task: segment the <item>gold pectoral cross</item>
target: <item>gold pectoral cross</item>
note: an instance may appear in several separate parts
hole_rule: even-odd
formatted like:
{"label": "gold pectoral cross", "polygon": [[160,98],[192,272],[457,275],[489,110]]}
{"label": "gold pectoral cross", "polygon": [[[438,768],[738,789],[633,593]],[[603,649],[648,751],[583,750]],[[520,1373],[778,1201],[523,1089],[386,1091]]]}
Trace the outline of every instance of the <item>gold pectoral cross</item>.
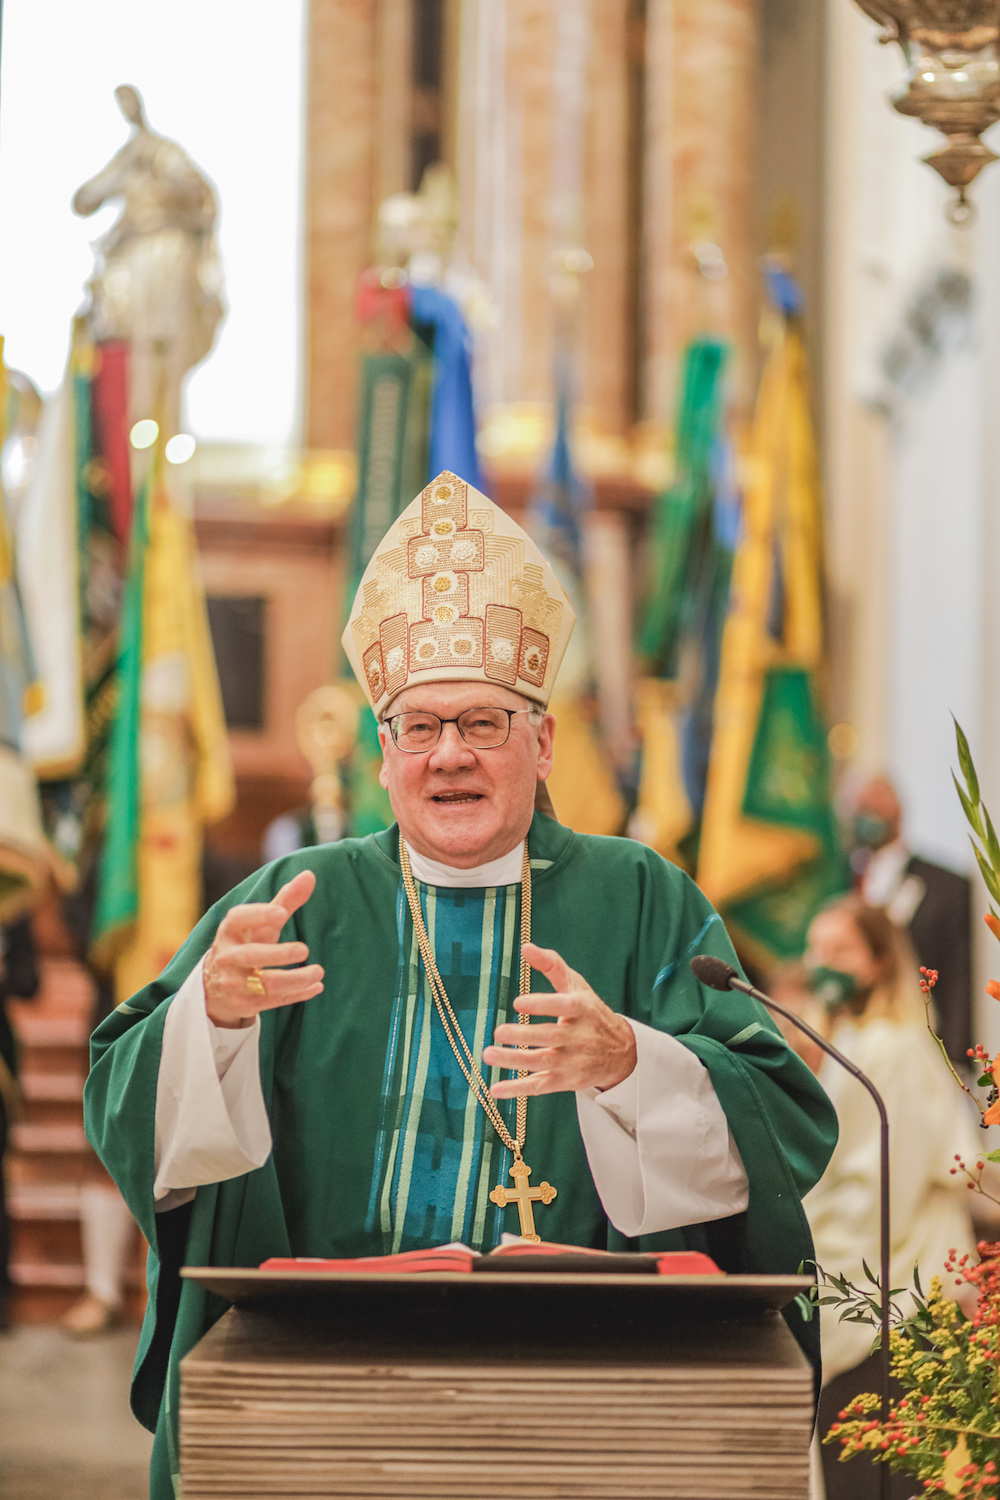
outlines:
{"label": "gold pectoral cross", "polygon": [[547,1182],[543,1182],[537,1187],[528,1187],[531,1170],[521,1157],[517,1155],[508,1173],[514,1178],[516,1186],[512,1189],[499,1185],[490,1193],[490,1200],[502,1208],[516,1202],[519,1214],[521,1238],[539,1243],[541,1238],[535,1231],[532,1203],[538,1201],[548,1206],[557,1196],[557,1190]]}

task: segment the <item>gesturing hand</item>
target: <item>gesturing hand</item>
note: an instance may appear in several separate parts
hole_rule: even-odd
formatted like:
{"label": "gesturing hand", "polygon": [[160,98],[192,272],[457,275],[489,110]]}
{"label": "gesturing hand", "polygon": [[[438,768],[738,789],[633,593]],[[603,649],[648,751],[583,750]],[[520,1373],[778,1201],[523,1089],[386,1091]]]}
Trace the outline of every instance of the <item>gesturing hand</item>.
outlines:
{"label": "gesturing hand", "polygon": [[[522,950],[532,967],[551,981],[555,994],[529,994],[514,1001],[514,1007],[519,1013],[557,1017],[555,1022],[525,1027],[517,1023],[501,1024],[494,1031],[495,1044],[484,1049],[483,1062],[506,1069],[527,1070],[528,1077],[497,1082],[490,1091],[494,1097],[502,1098],[595,1088],[607,1089],[629,1077],[636,1064],[636,1045],[633,1030],[626,1020],[605,1004],[582,976],[570,968],[557,952],[529,943]],[[526,1052],[517,1047],[527,1039],[532,1044]]]}
{"label": "gesturing hand", "polygon": [[[203,971],[207,1013],[215,1025],[233,1029],[249,1025],[260,1011],[308,1000],[322,992],[324,971],[317,963],[289,970],[277,966],[301,964],[310,956],[306,943],[277,941],[289,917],[309,899],[316,885],[315,875],[307,869],[291,879],[268,903],[250,903],[232,907],[219,925],[214,941],[205,958]],[[255,970],[261,970],[265,994],[254,994],[247,987],[247,978]]]}

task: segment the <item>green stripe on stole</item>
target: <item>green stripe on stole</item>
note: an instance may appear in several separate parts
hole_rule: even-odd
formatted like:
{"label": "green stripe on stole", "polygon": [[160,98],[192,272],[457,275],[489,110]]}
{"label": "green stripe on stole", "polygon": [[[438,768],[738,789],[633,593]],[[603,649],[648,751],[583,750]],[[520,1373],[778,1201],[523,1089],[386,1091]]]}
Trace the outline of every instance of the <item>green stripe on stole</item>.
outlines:
{"label": "green stripe on stole", "polygon": [[[473,1095],[455,1057],[428,988],[401,882],[396,907],[399,950],[396,993],[386,1052],[377,1141],[366,1228],[381,1235],[384,1254],[460,1240],[478,1250],[493,1248],[504,1229],[504,1212],[489,1201],[489,1192],[506,1178],[512,1159]],[[520,919],[520,884],[469,890],[418,885],[422,911],[445,989],[477,1064],[497,1025],[509,1018],[516,985]],[[513,1135],[515,1101],[504,1101],[501,1107]],[[487,1082],[495,1082],[501,1070],[492,1069]]]}

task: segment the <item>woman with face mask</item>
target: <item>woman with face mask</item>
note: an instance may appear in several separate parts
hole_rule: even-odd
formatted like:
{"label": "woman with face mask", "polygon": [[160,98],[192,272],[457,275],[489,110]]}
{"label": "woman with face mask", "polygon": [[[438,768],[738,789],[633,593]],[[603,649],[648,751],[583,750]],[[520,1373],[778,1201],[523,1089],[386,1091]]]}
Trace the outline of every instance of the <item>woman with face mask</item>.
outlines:
{"label": "woman with face mask", "polygon": [[[891,1287],[912,1288],[914,1265],[918,1265],[925,1292],[952,1250],[973,1251],[975,1239],[966,1203],[965,1178],[953,1173],[956,1153],[971,1165],[979,1148],[964,1100],[928,1032],[917,966],[907,939],[883,911],[851,895],[820,912],[811,924],[805,962],[810,989],[827,1011],[829,1033],[835,1044],[869,1076],[885,1100],[890,1127]],[[857,1285],[868,1285],[862,1262],[873,1268],[879,1265],[879,1127],[875,1105],[861,1084],[825,1057],[819,1075],[837,1111],[841,1135],[825,1175],[803,1202],[815,1243],[816,1260],[825,1272],[845,1275]],[[868,1324],[840,1322],[838,1308],[821,1308],[824,1386],[817,1429],[822,1436],[856,1393],[878,1390],[878,1367],[869,1353],[875,1332]],[[878,1495],[878,1471],[864,1456],[839,1465],[837,1444],[822,1448],[826,1500],[865,1500]],[[913,1492],[913,1479],[893,1475],[892,1500],[906,1500]]]}

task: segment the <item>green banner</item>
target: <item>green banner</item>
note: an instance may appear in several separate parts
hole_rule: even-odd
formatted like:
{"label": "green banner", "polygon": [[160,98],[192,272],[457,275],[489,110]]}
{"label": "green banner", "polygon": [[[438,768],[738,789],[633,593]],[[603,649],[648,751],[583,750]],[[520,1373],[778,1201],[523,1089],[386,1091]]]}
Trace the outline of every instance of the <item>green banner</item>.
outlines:
{"label": "green banner", "polygon": [[759,720],[749,763],[742,810],[744,816],[814,834],[818,844],[817,856],[799,870],[792,880],[726,907],[726,915],[750,941],[784,958],[798,957],[804,949],[808,923],[825,902],[849,888],[848,870],[840,848],[832,798],[828,744],[810,673],[802,666],[774,666],[766,674]]}
{"label": "green banner", "polygon": [[[358,445],[359,476],[353,516],[348,608],[371,556],[393,522],[428,482],[428,450],[432,377],[432,355],[424,342],[415,336],[410,353],[376,353],[363,355],[361,370],[361,396]],[[382,759],[374,715],[366,705],[359,716],[358,734],[346,777],[348,789],[348,832],[360,838],[388,827],[393,818],[389,799],[378,779]]]}
{"label": "green banner", "polygon": [[141,812],[140,732],[143,665],[143,610],[145,567],[148,533],[149,484],[145,485],[135,501],[121,617],[117,663],[117,691],[107,759],[105,827],[92,938],[92,954],[96,963],[109,967],[117,947],[138,913],[138,852]]}
{"label": "green banner", "polygon": [[669,678],[676,675],[679,640],[697,612],[691,596],[702,580],[701,555],[713,545],[711,510],[714,490],[711,469],[712,452],[719,436],[724,373],[729,347],[715,339],[697,338],[685,350],[678,412],[674,480],[656,503],[650,535],[649,581],[636,646],[649,674]]}
{"label": "green banner", "polygon": [[367,354],[362,358],[358,452],[359,471],[351,538],[351,578],[353,591],[379,542],[393,521],[427,483],[429,417],[432,380],[432,357],[426,346],[416,338],[410,354],[387,353]]}

